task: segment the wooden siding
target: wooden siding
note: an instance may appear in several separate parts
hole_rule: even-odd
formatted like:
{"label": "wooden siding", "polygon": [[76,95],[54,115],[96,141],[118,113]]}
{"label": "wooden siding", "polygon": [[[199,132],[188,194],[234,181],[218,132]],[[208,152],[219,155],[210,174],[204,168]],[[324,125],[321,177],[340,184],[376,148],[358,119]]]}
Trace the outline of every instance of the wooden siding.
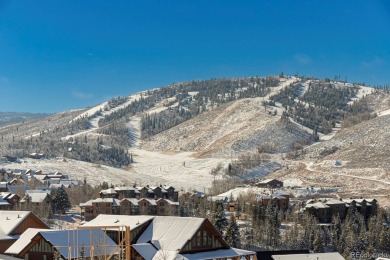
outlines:
{"label": "wooden siding", "polygon": [[9,234],[12,235],[17,235],[21,234],[29,228],[37,228],[44,229],[48,229],[50,228],[37,217],[31,213]]}
{"label": "wooden siding", "polygon": [[8,240],[0,240],[0,253],[4,253],[16,240],[15,239],[12,239]]}

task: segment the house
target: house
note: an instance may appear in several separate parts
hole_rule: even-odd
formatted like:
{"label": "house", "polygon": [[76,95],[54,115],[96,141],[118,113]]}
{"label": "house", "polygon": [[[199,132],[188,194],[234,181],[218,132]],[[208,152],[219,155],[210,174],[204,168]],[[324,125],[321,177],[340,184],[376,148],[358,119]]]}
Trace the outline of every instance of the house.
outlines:
{"label": "house", "polygon": [[115,189],[116,193],[117,191],[118,197],[125,198],[135,198],[139,197],[140,193],[138,189],[135,187],[115,187],[114,191]]}
{"label": "house", "polygon": [[279,188],[283,187],[283,182],[275,179],[266,179],[254,184],[257,186],[263,188]]}
{"label": "house", "polygon": [[0,253],[4,253],[19,237],[21,234],[29,228],[49,229],[49,227],[38,218],[34,214],[29,211],[6,211],[0,210]]}
{"label": "house", "polygon": [[84,216],[84,220],[88,221],[91,220],[100,214],[120,214],[120,200],[113,198],[96,198],[98,199],[90,200],[85,203],[81,203],[80,205],[81,211],[81,215]]}
{"label": "house", "polygon": [[99,193],[101,199],[102,198],[118,198],[119,196],[119,194],[114,190],[116,189],[110,188],[109,189],[103,190]]}
{"label": "house", "polygon": [[260,202],[263,207],[267,207],[270,203],[275,203],[279,209],[283,210],[287,210],[289,206],[289,196],[284,196],[277,194],[273,194],[271,195],[264,195],[260,197]]}
{"label": "house", "polygon": [[139,210],[139,214],[142,215],[157,215],[157,205],[156,201],[152,199],[143,198],[138,201]]}
{"label": "house", "polygon": [[20,201],[22,204],[27,203],[31,203],[34,205],[38,206],[44,204],[50,204],[51,200],[50,195],[50,190],[40,190],[36,189],[38,190],[26,190],[26,194],[24,198]]}
{"label": "house", "polygon": [[331,216],[331,211],[329,206],[322,202],[312,202],[314,203],[309,203],[305,206],[304,210],[315,217],[322,223],[327,223],[331,222],[332,214]]}
{"label": "house", "polygon": [[[146,216],[100,215],[93,220],[85,224],[84,227],[93,226],[93,227],[100,226],[104,228],[111,225],[116,226],[129,226],[131,231],[130,241],[131,247],[131,259],[140,259],[144,260],[159,259],[183,259],[187,260],[198,259],[256,259],[256,252],[232,248],[223,239],[221,235],[207,218],[184,217],[158,216]],[[126,236],[117,236],[111,238],[118,243],[126,243]],[[113,236],[119,232],[107,233],[107,235]],[[119,237],[123,237],[122,241]]]}
{"label": "house", "polygon": [[115,252],[117,245],[103,230],[97,229],[63,230],[46,230],[30,228],[20,236],[20,238],[4,253],[29,260],[42,259],[50,260],[54,259],[55,251],[59,253],[62,259],[78,259],[82,256],[90,259],[91,256],[100,257],[108,256]]}
{"label": "house", "polygon": [[138,200],[133,198],[126,198],[120,201],[120,214],[123,215],[139,215],[139,211]]}
{"label": "house", "polygon": [[[20,201],[20,197],[17,195],[10,192],[0,192],[0,210],[13,210],[18,205]],[[9,206],[4,206],[7,205]]]}

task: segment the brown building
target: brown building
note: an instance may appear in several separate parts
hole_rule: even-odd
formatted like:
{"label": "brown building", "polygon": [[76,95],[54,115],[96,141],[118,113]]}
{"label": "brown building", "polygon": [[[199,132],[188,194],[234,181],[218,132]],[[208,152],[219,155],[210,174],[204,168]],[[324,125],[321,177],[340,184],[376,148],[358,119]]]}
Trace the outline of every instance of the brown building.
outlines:
{"label": "brown building", "polygon": [[19,205],[20,199],[21,198],[17,195],[10,192],[0,192],[0,210],[13,210]]}
{"label": "brown building", "polygon": [[89,221],[101,214],[124,215],[177,215],[179,208],[179,202],[174,202],[170,200],[161,198],[157,200],[144,198],[141,199],[127,198],[121,200],[112,198],[99,198],[97,199],[88,201],[88,202],[80,204],[81,214],[84,218],[84,220]]}
{"label": "brown building", "polygon": [[279,188],[283,187],[283,182],[275,179],[265,179],[267,180],[263,180],[255,184],[257,186],[263,188]]}
{"label": "brown building", "polygon": [[49,229],[50,228],[37,217],[32,213],[28,211],[0,211],[0,253],[3,253],[18,239],[21,234],[29,228]]}
{"label": "brown building", "polygon": [[377,201],[374,199],[349,199],[341,200],[343,199],[322,198],[316,199],[308,200],[304,209],[307,212],[318,218],[319,222],[324,223],[331,223],[333,216],[339,216],[343,219],[345,218],[349,210],[355,210],[361,214],[366,218],[368,218],[373,215],[376,215],[377,211]]}
{"label": "brown building", "polygon": [[265,195],[260,198],[260,202],[263,207],[267,207],[270,203],[275,203],[279,209],[283,210],[287,210],[289,206],[289,196],[288,194],[286,195],[272,194],[274,195]]}

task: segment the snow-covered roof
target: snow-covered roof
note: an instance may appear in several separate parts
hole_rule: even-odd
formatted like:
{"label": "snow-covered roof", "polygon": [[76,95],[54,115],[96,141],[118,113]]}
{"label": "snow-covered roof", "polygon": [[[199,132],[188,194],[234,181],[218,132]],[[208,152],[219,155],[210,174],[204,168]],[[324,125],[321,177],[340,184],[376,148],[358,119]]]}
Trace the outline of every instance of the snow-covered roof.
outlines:
{"label": "snow-covered roof", "polygon": [[315,203],[311,203],[306,205],[305,208],[315,208],[317,209],[324,208],[322,209],[326,208],[330,208],[329,206],[321,202],[317,202]]}
{"label": "snow-covered roof", "polygon": [[341,260],[345,259],[338,253],[333,252],[329,253],[320,253],[306,254],[302,254],[282,255],[272,255],[272,258],[275,260],[300,260],[304,259],[309,260]]}
{"label": "snow-covered roof", "polygon": [[[147,228],[141,235],[138,240],[136,244],[141,243],[147,243],[150,241],[159,249],[163,249],[169,251],[175,251],[183,248],[186,243],[192,238],[195,233],[201,226],[205,220],[204,218],[183,217],[159,216],[155,216],[151,224]],[[158,245],[153,243],[153,241],[158,241]]]}
{"label": "snow-covered roof", "polygon": [[0,205],[3,206],[10,205],[8,201],[6,200],[1,196],[0,197]]}
{"label": "snow-covered roof", "polygon": [[[35,203],[40,203],[44,201],[49,195],[47,192],[43,191],[39,192],[27,193],[27,195],[31,198],[30,202]],[[22,199],[21,202],[25,202],[27,201],[27,197],[26,197]]]}
{"label": "snow-covered roof", "polygon": [[20,260],[20,258],[16,258],[11,256],[0,254],[0,259],[5,260]]}
{"label": "snow-covered roof", "polygon": [[134,198],[125,198],[123,199],[122,200],[122,201],[126,201],[125,200],[130,202],[132,204],[138,206],[138,204],[139,200]]}
{"label": "snow-covered roof", "polygon": [[92,206],[93,203],[112,203],[112,206],[120,206],[120,200],[113,198],[98,198],[96,199],[87,201],[86,203],[80,203],[80,207],[87,206]]}
{"label": "snow-covered roof", "polygon": [[135,244],[131,246],[141,255],[143,259],[153,259],[153,258],[156,254],[158,250],[151,244],[149,243],[138,243],[140,244]]}
{"label": "snow-covered roof", "polygon": [[175,205],[179,206],[180,205],[179,202],[175,202],[168,199],[162,198],[159,199],[155,201],[158,203],[160,200],[166,201],[169,205]]}
{"label": "snow-covered roof", "polygon": [[0,238],[4,236],[8,236],[28,215],[32,213],[28,211],[16,211],[0,210]]}
{"label": "snow-covered roof", "polygon": [[272,181],[279,181],[275,179],[266,179],[264,180],[263,180],[257,183],[258,184],[266,184],[271,182]]}
{"label": "snow-covered roof", "polygon": [[[22,251],[30,244],[32,239],[39,233],[43,238],[55,247],[57,247],[58,250],[65,259],[72,258],[77,258],[79,255],[79,248],[84,246],[84,257],[90,257],[90,245],[94,245],[94,255],[96,256],[104,254],[105,250],[108,254],[112,253],[117,245],[114,241],[101,230],[97,229],[63,230],[52,230],[32,229],[28,229],[5,253],[18,255]],[[71,249],[69,254],[68,245],[75,248]],[[106,245],[106,249],[102,248]]]}
{"label": "snow-covered roof", "polygon": [[134,216],[126,215],[111,215],[101,214],[97,216],[97,217],[90,221],[84,224],[83,226],[130,226],[131,231],[132,230],[145,223],[153,219],[155,217],[151,216],[139,215]]}
{"label": "snow-covered roof", "polygon": [[104,194],[116,194],[118,193],[114,190],[116,189],[110,188],[109,189],[103,190],[99,193]]}
{"label": "snow-covered roof", "polygon": [[198,253],[192,254],[185,254],[179,255],[175,258],[178,259],[188,260],[209,259],[230,258],[232,258],[242,256],[255,255],[256,253],[252,251],[249,251],[235,248],[231,248],[229,249],[224,249],[212,251]]}
{"label": "snow-covered roof", "polygon": [[139,190],[137,188],[133,187],[127,187],[124,186],[120,187],[115,187],[114,190],[117,191],[129,191],[134,190],[135,193],[139,193]]}

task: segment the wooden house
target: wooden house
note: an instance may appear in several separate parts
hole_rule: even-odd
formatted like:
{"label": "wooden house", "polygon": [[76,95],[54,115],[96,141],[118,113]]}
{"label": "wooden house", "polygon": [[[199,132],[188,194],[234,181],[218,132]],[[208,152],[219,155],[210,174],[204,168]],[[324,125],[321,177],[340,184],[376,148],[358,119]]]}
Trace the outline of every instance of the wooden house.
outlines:
{"label": "wooden house", "polygon": [[29,228],[49,229],[49,227],[37,217],[29,211],[0,211],[0,253],[4,253],[19,237],[21,234]]}

